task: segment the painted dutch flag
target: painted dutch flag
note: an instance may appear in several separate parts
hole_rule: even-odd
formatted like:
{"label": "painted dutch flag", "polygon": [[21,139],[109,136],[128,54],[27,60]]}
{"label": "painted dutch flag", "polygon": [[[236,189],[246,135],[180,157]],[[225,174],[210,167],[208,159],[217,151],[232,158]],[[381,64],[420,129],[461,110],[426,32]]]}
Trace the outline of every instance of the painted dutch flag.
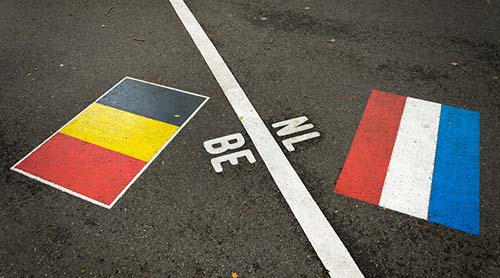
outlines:
{"label": "painted dutch flag", "polygon": [[374,90],[373,89],[347,158],[334,191],[354,198],[473,234],[479,235],[480,229],[479,174],[480,117],[479,113],[436,103]]}

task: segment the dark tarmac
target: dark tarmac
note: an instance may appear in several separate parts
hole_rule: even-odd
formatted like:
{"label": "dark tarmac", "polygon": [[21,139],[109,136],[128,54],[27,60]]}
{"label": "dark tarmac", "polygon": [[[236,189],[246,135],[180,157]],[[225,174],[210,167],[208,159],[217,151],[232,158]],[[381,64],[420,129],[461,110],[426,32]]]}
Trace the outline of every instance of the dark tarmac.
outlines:
{"label": "dark tarmac", "polygon": [[[22,1],[4,0],[0,2],[0,187],[0,277],[230,277],[233,271],[241,277],[327,277],[325,270],[209,69],[168,1]],[[500,139],[500,5],[499,1],[359,1],[193,0],[186,2],[215,45],[270,130],[272,123],[304,115],[308,117],[322,137],[296,145],[297,151],[285,153],[323,212],[366,277],[500,277],[500,188],[499,183]],[[333,193],[333,189],[350,147],[371,89],[377,89],[481,112],[481,236],[475,236]],[[9,168],[125,76],[129,76],[207,96],[211,98],[111,210],[105,209],[13,172]],[[224,165],[224,173],[216,174],[210,163],[212,156],[203,149],[203,141],[239,132],[246,136],[245,148],[250,148],[258,160],[255,164]]]}

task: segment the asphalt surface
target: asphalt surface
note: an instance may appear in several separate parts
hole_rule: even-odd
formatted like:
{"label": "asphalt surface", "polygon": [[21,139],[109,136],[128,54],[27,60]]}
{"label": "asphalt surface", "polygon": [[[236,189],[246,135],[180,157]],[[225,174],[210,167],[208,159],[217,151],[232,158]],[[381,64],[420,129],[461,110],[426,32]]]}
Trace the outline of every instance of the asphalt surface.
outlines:
{"label": "asphalt surface", "polygon": [[[5,0],[0,2],[0,186],[0,277],[230,277],[233,271],[241,277],[327,277],[322,265],[248,138],[246,145],[257,158],[257,163],[226,167],[222,174],[215,173],[210,164],[211,156],[201,146],[204,141],[244,130],[205,63],[168,1],[21,1]],[[323,136],[297,145],[297,151],[287,154],[292,164],[366,277],[500,277],[500,189],[498,185],[500,112],[500,3],[496,1],[312,1],[218,1],[186,1],[267,125],[305,114]],[[373,88],[481,112],[481,236],[475,236],[335,194],[333,188],[344,162],[370,92]],[[125,76],[129,76],[209,96],[210,100],[111,210],[102,208],[10,171],[10,167]]]}

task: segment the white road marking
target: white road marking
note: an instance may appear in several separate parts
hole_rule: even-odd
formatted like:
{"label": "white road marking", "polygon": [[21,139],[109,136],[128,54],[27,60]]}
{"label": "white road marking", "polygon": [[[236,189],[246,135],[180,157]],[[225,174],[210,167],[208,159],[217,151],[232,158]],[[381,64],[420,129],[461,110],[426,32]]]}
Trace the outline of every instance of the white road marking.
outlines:
{"label": "white road marking", "polygon": [[441,107],[440,104],[408,97],[405,105],[395,143],[383,188],[379,205],[394,210],[427,220],[433,174]]}
{"label": "white road marking", "polygon": [[294,144],[308,140],[318,137],[320,137],[320,133],[318,132],[313,132],[309,133],[286,139],[282,141],[282,142],[286,149],[290,152],[295,151],[295,147],[292,145]]}
{"label": "white road marking", "polygon": [[319,208],[303,183],[285,156],[235,78],[214,46],[190,10],[182,0],[169,0],[212,72],[254,144],[274,180],[323,264],[333,277],[364,277],[353,260],[348,251]]}
{"label": "white road marking", "polygon": [[246,158],[250,164],[256,163],[256,159],[253,154],[248,148],[244,150],[228,154],[211,159],[211,163],[214,169],[217,173],[219,173],[223,172],[222,162],[230,162],[232,166],[233,165],[237,165],[240,163],[239,162],[238,158]]}
{"label": "white road marking", "polygon": [[242,147],[245,143],[245,139],[241,133],[236,133],[225,136],[205,141],[203,145],[206,151],[211,154],[220,154],[225,152],[229,150],[234,150]]}
{"label": "white road marking", "polygon": [[274,128],[283,127],[277,131],[276,134],[281,137],[296,133],[314,128],[313,124],[308,124],[302,125],[309,120],[306,116],[301,116],[299,117],[282,121],[272,124],[273,129]]}
{"label": "white road marking", "polygon": [[[203,144],[206,151],[211,154],[220,154],[226,152],[230,150],[235,150],[241,148],[245,144],[245,140],[241,132],[217,138],[205,141]],[[252,164],[256,162],[256,159],[253,154],[249,149],[244,150],[227,154],[211,159],[211,163],[214,169],[218,173],[223,172],[222,162],[229,162],[233,165],[238,165],[239,163],[238,158],[245,158]]]}

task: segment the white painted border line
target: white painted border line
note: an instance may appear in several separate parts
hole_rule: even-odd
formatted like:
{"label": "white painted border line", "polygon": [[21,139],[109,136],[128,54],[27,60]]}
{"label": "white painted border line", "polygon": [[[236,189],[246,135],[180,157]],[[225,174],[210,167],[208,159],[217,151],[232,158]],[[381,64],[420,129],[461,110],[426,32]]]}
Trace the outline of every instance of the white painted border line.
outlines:
{"label": "white painted border line", "polygon": [[[61,127],[25,156],[10,168],[12,170],[33,179],[84,200],[108,209],[111,209],[129,188],[141,175],[182,129],[197,113],[209,99],[209,97],[170,87],[134,78],[126,76],[104,93],[98,98]],[[110,205],[108,205],[90,198],[81,194],[68,189],[62,186],[26,172],[15,167],[19,164],[33,153],[69,124],[81,114],[87,110],[93,104],[97,102],[111,91],[126,79],[132,80],[157,86],[201,97],[205,99],[199,106],[186,120],[169,139],[154,155],[143,167],[113,201]]]}
{"label": "white painted border line", "polygon": [[437,103],[407,97],[396,138],[387,173],[381,195],[379,205],[383,207],[387,208],[427,220],[433,175],[435,154],[437,145],[438,131],[440,121],[441,105]]}
{"label": "white painted border line", "polygon": [[319,208],[303,183],[276,142],[235,78],[227,66],[217,50],[183,0],[169,0],[189,34],[198,48],[237,115],[254,144],[274,180],[326,269],[330,272],[333,277],[364,277],[360,271],[348,251]]}

